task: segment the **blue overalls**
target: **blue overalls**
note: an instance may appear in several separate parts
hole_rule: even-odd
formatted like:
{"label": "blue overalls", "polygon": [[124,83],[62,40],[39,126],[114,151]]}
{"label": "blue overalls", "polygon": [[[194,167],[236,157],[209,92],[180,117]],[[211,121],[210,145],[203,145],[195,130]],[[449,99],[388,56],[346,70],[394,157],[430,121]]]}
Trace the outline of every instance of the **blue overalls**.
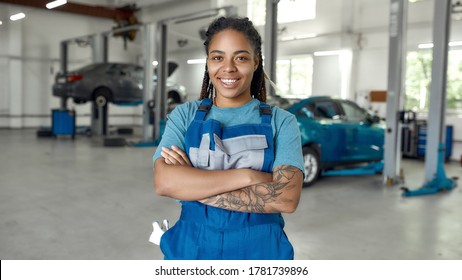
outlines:
{"label": "blue overalls", "polygon": [[[178,222],[162,235],[160,246],[165,259],[257,259],[293,259],[293,248],[283,230],[284,221],[280,213],[252,213],[231,211],[206,205],[195,201],[191,202],[182,201],[182,210]],[[185,148],[193,167],[210,170],[222,170],[238,168],[250,168],[267,172],[271,172],[274,159],[273,135],[271,124],[271,108],[262,101],[260,105],[261,124],[245,124],[228,127],[222,127],[221,123],[213,119],[204,120],[212,105],[211,99],[203,99],[186,133]]]}

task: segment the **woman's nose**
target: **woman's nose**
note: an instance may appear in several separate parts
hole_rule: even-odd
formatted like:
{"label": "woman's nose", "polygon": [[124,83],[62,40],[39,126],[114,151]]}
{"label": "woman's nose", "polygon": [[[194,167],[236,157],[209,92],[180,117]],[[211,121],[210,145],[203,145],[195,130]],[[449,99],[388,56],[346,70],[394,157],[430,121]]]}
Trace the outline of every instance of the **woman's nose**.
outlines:
{"label": "woman's nose", "polygon": [[229,60],[225,60],[224,63],[223,67],[223,71],[228,72],[232,72],[236,71],[236,69],[234,61],[231,59]]}

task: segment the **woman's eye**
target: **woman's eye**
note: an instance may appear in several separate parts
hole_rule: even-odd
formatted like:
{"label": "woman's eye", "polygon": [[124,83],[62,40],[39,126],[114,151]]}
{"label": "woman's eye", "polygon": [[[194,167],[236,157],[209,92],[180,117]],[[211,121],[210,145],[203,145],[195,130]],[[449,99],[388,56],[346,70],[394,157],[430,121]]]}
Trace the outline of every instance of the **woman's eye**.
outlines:
{"label": "woman's eye", "polygon": [[213,57],[210,59],[215,60],[217,61],[222,60],[222,57],[218,56]]}
{"label": "woman's eye", "polygon": [[236,59],[240,61],[244,61],[248,60],[248,58],[243,56],[241,57],[237,57]]}

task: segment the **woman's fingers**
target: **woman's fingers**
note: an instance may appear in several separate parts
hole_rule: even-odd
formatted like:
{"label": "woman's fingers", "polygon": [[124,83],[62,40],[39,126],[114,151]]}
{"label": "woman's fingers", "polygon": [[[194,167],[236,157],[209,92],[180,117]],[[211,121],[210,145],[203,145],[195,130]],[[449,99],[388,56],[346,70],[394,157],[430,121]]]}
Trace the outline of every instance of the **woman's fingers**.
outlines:
{"label": "woman's fingers", "polygon": [[172,150],[179,154],[183,160],[186,165],[190,165],[191,167],[191,164],[189,158],[186,153],[176,146],[173,145],[172,148]]}
{"label": "woman's fingers", "polygon": [[185,153],[182,150],[175,146],[172,146],[172,150],[165,147],[162,147],[162,149],[161,154],[167,164],[180,165],[191,165],[189,159]]}

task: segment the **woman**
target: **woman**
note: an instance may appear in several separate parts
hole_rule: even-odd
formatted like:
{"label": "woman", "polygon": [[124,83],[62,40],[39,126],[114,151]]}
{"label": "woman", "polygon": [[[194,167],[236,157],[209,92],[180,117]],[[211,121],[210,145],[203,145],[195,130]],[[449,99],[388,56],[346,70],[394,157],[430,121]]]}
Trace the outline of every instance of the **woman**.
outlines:
{"label": "woman", "polygon": [[166,259],[293,259],[293,249],[283,230],[284,222],[281,213],[293,213],[299,201],[303,178],[303,165],[300,136],[295,117],[282,109],[267,105],[261,46],[261,37],[248,18],[226,18],[222,17],[211,23],[206,34],[205,48],[207,60],[200,100],[186,103],[176,107],[169,117],[162,139],[154,156],[154,186],[157,194],[182,201],[182,209],[179,221],[162,236],[160,247]]}

